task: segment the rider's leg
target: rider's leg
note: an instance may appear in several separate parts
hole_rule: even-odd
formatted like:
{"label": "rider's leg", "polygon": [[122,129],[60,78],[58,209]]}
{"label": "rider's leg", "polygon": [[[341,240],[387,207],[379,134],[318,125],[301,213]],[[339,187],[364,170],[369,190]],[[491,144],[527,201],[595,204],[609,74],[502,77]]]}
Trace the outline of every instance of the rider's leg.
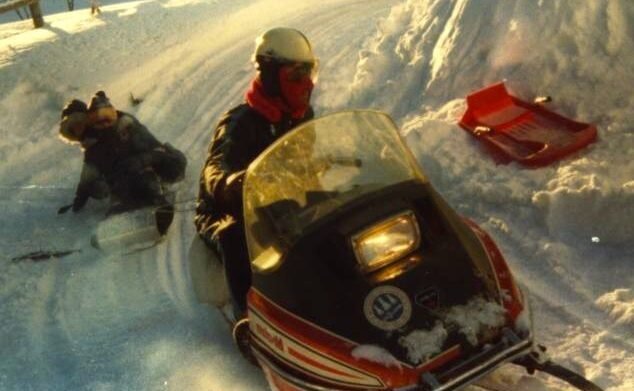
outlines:
{"label": "rider's leg", "polygon": [[222,231],[219,236],[220,254],[225,270],[225,274],[229,291],[231,295],[235,319],[238,320],[246,315],[247,305],[246,299],[248,291],[251,285],[251,271],[243,225],[237,222],[232,224]]}

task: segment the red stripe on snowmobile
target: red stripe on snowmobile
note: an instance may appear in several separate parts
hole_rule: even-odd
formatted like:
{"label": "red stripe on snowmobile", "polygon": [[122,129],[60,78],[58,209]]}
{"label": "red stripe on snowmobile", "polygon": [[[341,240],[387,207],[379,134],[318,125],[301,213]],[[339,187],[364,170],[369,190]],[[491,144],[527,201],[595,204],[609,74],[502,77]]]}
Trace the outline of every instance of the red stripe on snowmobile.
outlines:
{"label": "red stripe on snowmobile", "polygon": [[[481,228],[474,222],[464,217],[465,223],[470,227],[485,248],[489,261],[492,267],[498,288],[501,294],[501,303],[506,310],[508,318],[514,321],[523,309],[523,305],[520,293],[514,280],[507,263],[497,246],[488,233]],[[506,297],[508,295],[511,297]]]}
{"label": "red stripe on snowmobile", "polygon": [[440,367],[460,357],[462,351],[459,344],[454,346],[435,356],[431,359],[424,363],[423,363],[416,367],[417,375],[418,379],[422,373],[427,372],[431,372]]}
{"label": "red stripe on snowmobile", "polygon": [[[384,384],[377,375],[370,373],[357,365],[350,364],[351,357],[345,357],[349,360],[337,359],[343,355],[325,354],[332,346],[325,350],[323,345],[317,346],[315,342],[300,341],[296,334],[290,332],[279,323],[273,322],[251,303],[251,298],[249,298],[249,308],[250,328],[253,335],[254,348],[259,349],[261,353],[268,352],[272,359],[281,362],[286,366],[303,373],[321,383],[328,383],[346,387],[346,389],[384,389]],[[286,318],[276,318],[284,324]],[[263,298],[259,299],[265,304],[268,300]],[[299,362],[297,358],[301,356],[303,360]]]}
{"label": "red stripe on snowmobile", "polygon": [[[358,376],[368,382],[368,377],[373,378],[387,386],[393,388],[400,387],[417,383],[422,373],[434,370],[461,356],[461,347],[456,345],[414,368],[406,363],[400,362],[402,367],[398,370],[364,359],[355,359],[351,354],[352,350],[359,345],[296,316],[275,304],[255,288],[251,288],[248,295],[250,318],[254,320],[250,324],[251,329],[254,334],[259,345],[263,345],[270,354],[274,354],[278,360],[288,362],[289,358],[283,357],[289,354],[298,353],[296,348],[294,353],[287,345],[296,344],[316,358],[301,357],[293,356],[299,359],[308,358],[303,360],[307,364],[320,373],[312,374],[322,379],[324,375],[323,371],[331,371],[336,378],[327,379],[341,385],[342,375],[351,381]],[[257,325],[262,321],[270,325],[271,330],[265,330]],[[299,370],[306,371],[306,365],[300,368],[296,367],[297,359],[289,364]],[[287,341],[279,341],[277,333]],[[346,370],[357,371],[356,376]],[[333,369],[335,365],[340,369]]]}
{"label": "red stripe on snowmobile", "polygon": [[[343,376],[350,376],[349,374],[338,370],[323,364],[316,360],[314,360],[289,346],[288,353],[296,358],[305,362],[312,366]],[[351,377],[356,377],[355,375]]]}

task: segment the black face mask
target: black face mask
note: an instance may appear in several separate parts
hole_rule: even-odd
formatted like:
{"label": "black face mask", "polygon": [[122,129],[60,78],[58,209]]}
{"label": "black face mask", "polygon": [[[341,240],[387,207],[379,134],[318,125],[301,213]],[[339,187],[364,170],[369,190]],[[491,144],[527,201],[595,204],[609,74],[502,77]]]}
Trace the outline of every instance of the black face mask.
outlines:
{"label": "black face mask", "polygon": [[279,82],[279,78],[278,76],[281,65],[275,61],[263,59],[258,59],[258,67],[260,80],[262,84],[265,94],[271,97],[280,96],[281,92]]}

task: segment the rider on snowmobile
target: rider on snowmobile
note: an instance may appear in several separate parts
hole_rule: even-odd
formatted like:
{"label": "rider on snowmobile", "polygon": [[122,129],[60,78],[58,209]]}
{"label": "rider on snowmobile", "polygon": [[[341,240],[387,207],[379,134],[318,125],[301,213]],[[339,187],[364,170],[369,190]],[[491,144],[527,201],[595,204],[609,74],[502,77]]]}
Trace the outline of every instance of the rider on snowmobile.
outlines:
{"label": "rider on snowmobile", "polygon": [[251,283],[251,271],[243,224],[242,205],[242,183],[245,171],[250,163],[273,142],[291,129],[313,117],[310,99],[316,77],[318,61],[314,54],[310,43],[303,33],[293,28],[273,28],[257,38],[253,58],[258,72],[246,94],[246,102],[234,107],[221,117],[208,148],[208,153],[200,178],[200,186],[195,221],[198,233],[207,245],[218,254],[223,263],[236,321],[246,314],[246,295]]}
{"label": "rider on snowmobile", "polygon": [[[165,197],[163,183],[172,183],[182,180],[187,162],[185,155],[167,143],[161,143],[133,116],[115,109],[103,91],[98,91],[92,98],[88,107],[83,101],[74,99],[66,105],[61,114],[60,136],[67,141],[80,144],[84,152],[84,162],[72,207],[73,212],[77,212],[85,206],[89,198],[104,199],[110,196],[113,203],[108,212],[115,213],[148,205],[164,206],[169,204]],[[58,213],[64,213],[68,207],[62,207]]]}

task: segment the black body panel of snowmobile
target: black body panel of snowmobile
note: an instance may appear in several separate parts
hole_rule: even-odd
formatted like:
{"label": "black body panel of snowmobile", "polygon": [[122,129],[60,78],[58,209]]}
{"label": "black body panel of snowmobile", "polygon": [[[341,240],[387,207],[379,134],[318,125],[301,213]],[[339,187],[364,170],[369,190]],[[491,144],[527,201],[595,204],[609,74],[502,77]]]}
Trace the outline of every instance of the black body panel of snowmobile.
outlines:
{"label": "black body panel of snowmobile", "polygon": [[[398,343],[399,338],[417,329],[432,329],[438,318],[433,314],[439,309],[463,304],[478,294],[487,296],[486,288],[476,276],[475,269],[461,243],[441,217],[429,195],[429,186],[418,182],[405,182],[368,195],[315,223],[286,256],[281,266],[272,274],[253,274],[253,285],[276,304],[296,315],[347,339],[363,344],[377,344],[386,348],[398,359],[407,362],[406,350]],[[370,274],[363,273],[359,268],[349,240],[352,234],[381,220],[404,210],[413,210],[418,218],[422,239],[419,249],[387,267]],[[364,299],[374,287],[385,284],[397,287],[408,294],[413,307],[411,320],[402,328],[393,332],[387,332],[371,325],[363,313]],[[434,289],[438,298],[438,308],[426,308],[417,304],[417,296]],[[444,347],[459,344],[469,350],[469,345],[457,330],[450,330]]]}

